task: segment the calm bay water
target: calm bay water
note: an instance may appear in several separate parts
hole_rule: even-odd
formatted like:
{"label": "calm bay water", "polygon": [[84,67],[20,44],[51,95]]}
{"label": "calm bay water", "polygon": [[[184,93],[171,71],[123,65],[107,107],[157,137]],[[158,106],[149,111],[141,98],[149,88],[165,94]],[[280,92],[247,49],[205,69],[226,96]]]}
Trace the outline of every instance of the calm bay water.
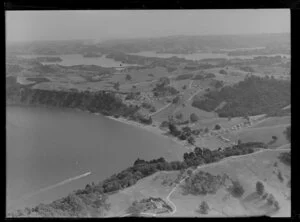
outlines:
{"label": "calm bay water", "polygon": [[[7,111],[7,122],[6,126],[7,140],[7,202],[8,210],[28,206],[32,206],[42,202],[47,203],[64,196],[76,189],[84,188],[87,183],[98,182],[132,165],[137,158],[148,160],[162,156],[169,160],[178,160],[186,150],[168,138],[160,136],[139,128],[108,119],[104,117],[82,112],[67,110],[28,107],[8,106]],[[67,180],[75,177],[73,181]]]}
{"label": "calm bay water", "polygon": [[82,55],[78,54],[67,54],[65,55],[50,56],[48,55],[23,55],[20,57],[27,58],[46,57],[59,57],[63,60],[60,62],[44,62],[41,64],[57,64],[65,66],[82,65],[96,65],[104,67],[119,67],[134,66],[134,64],[128,64],[120,62],[110,58],[107,58],[104,54],[100,57],[83,57]]}
{"label": "calm bay water", "polygon": [[[132,66],[138,66],[134,64],[128,64],[120,62],[110,58],[108,58],[104,55],[100,57],[94,58],[88,57],[84,57],[79,54],[67,54],[65,55],[52,56],[46,55],[20,55],[20,57],[27,58],[33,58],[45,56],[48,57],[59,57],[63,60],[60,62],[44,62],[41,64],[57,64],[65,66],[82,65],[96,65],[104,67],[113,67],[122,69],[123,67]],[[221,58],[232,59],[236,58],[243,59],[251,59],[260,55],[246,56],[229,56],[225,53],[214,53],[200,52],[189,54],[179,54],[161,53],[157,53],[153,51],[144,51],[136,53],[127,53],[131,55],[136,55],[148,57],[166,58],[170,58],[174,56],[179,58],[183,58],[189,60],[195,60],[193,61],[199,60],[213,58],[211,59],[217,58]],[[275,56],[279,55],[290,59],[290,55],[284,54],[273,54],[271,55],[263,55],[266,56]],[[235,51],[233,50],[226,50],[229,51]]]}

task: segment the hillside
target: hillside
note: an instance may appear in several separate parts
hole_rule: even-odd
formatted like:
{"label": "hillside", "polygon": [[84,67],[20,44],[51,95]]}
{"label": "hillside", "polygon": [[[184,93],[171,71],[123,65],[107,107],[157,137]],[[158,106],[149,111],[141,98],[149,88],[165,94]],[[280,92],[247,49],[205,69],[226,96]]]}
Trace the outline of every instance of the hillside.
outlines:
{"label": "hillside", "polygon": [[72,91],[57,91],[34,89],[27,86],[23,86],[17,82],[15,77],[10,76],[6,78],[6,92],[7,104],[21,104],[30,105],[51,106],[65,108],[74,108],[81,109],[87,111],[93,112],[97,112],[101,113],[105,115],[118,115],[126,117],[132,116],[133,118],[139,107],[125,105],[120,98],[119,98],[112,92],[102,91],[94,92],[84,91],[86,92]]}
{"label": "hillside", "polygon": [[113,48],[120,51],[127,52],[152,51],[157,51],[161,53],[190,53],[209,48],[214,49],[224,49],[248,47],[258,47],[265,46],[274,47],[279,45],[288,46],[289,44],[289,36],[286,32],[281,34],[270,34],[250,35],[246,36],[238,35],[234,35],[212,36],[214,35],[206,36],[173,36],[157,38],[145,38],[121,40],[108,40],[101,43],[98,46],[105,49],[109,48],[109,49]]}
{"label": "hillside", "polygon": [[[195,98],[192,105],[200,109],[207,111],[212,111],[214,110],[218,113],[220,117],[232,117],[263,114],[276,115],[283,113],[282,108],[290,104],[290,81],[278,80],[266,77],[262,78],[255,76],[251,76],[232,86],[225,86],[219,91],[213,91],[208,93],[202,98]],[[219,109],[215,110],[222,102],[226,102],[226,104]]]}
{"label": "hillside", "polygon": [[[269,147],[278,147],[283,145],[289,143],[284,133],[288,124],[287,124],[282,125],[268,126],[257,128],[250,128],[228,134],[225,134],[224,137],[229,139],[233,141],[241,140],[243,142],[249,142],[254,140],[259,142],[263,142],[264,143],[269,144]],[[276,139],[272,139],[275,135]]]}

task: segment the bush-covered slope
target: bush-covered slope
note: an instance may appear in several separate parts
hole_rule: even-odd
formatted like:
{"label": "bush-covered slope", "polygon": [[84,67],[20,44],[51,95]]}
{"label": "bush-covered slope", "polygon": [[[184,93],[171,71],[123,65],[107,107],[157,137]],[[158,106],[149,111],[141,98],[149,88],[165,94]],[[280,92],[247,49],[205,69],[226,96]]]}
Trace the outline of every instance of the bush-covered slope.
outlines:
{"label": "bush-covered slope", "polygon": [[233,117],[249,115],[257,115],[261,114],[276,115],[280,115],[282,112],[282,108],[290,104],[290,81],[278,80],[266,77],[262,78],[255,76],[251,76],[232,86],[223,87],[220,91],[212,91],[206,94],[204,99],[197,99],[193,101],[193,106],[206,111],[213,111],[220,103],[225,101],[226,105],[216,111],[220,117]]}
{"label": "bush-covered slope", "polygon": [[139,107],[133,106],[128,106],[123,103],[121,99],[116,96],[113,92],[102,91],[94,92],[84,91],[86,92],[70,91],[54,91],[37,89],[33,89],[29,86],[24,86],[16,82],[15,77],[6,77],[6,95],[7,103],[12,104],[40,105],[67,108],[77,108],[82,110],[86,110],[92,112],[97,112],[101,113],[105,115],[117,115],[127,117],[131,116],[136,113]]}

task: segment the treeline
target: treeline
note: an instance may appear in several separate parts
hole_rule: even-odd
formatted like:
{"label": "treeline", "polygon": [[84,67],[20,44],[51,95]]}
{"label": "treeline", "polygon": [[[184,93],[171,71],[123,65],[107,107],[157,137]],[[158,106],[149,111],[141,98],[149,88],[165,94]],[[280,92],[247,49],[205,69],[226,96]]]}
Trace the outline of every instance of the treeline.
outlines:
{"label": "treeline", "polygon": [[38,57],[35,59],[39,62],[60,62],[63,60],[59,57]]}
{"label": "treeline", "polygon": [[288,141],[291,142],[291,126],[286,127],[286,130],[284,132],[285,135]]}
{"label": "treeline", "polygon": [[116,115],[125,117],[129,117],[134,115],[138,111],[139,107],[131,105],[127,106],[122,102],[121,98],[118,97],[112,92],[101,91],[93,92],[88,91],[80,92],[76,90],[70,91],[54,91],[37,89],[33,89],[28,86],[24,86],[17,83],[14,77],[7,78],[6,93],[7,103],[21,104],[32,105],[42,105],[55,107],[70,108],[76,108],[94,113],[98,112],[104,115]]}
{"label": "treeline", "polygon": [[288,166],[291,166],[291,152],[283,152],[285,153],[281,153],[278,157],[279,160],[283,163]]}
{"label": "treeline", "polygon": [[227,53],[228,56],[239,56],[256,55],[263,55],[280,54],[290,54],[290,50],[289,47],[268,47],[261,49],[243,50],[232,51]]}
{"label": "treeline", "polygon": [[179,91],[173,87],[169,85],[170,83],[170,82],[169,78],[165,77],[161,77],[163,78],[160,78],[158,83],[156,85],[152,90],[154,96],[157,97],[171,96],[174,95],[179,94]]}
{"label": "treeline", "polygon": [[216,77],[215,74],[211,73],[202,73],[195,75],[193,78],[193,80],[201,80],[205,79],[214,78]]}
{"label": "treeline", "polygon": [[130,64],[148,65],[150,64],[156,66],[161,66],[163,67],[167,65],[176,65],[176,64],[184,62],[192,64],[196,64],[197,63],[183,58],[174,57],[168,58],[149,57],[134,55],[126,54],[122,52],[118,51],[108,51],[108,55],[106,55],[107,58],[111,58],[117,61]]}
{"label": "treeline", "polygon": [[255,76],[248,76],[242,81],[232,86],[227,86],[218,91],[212,91],[206,94],[204,99],[200,98],[194,100],[192,104],[194,107],[208,111],[213,111],[218,107],[220,103],[225,101],[227,103],[221,108],[216,111],[220,117],[233,117],[249,115],[253,115],[266,114],[272,116],[278,115],[288,112],[281,109],[290,104],[290,82],[285,80],[278,80],[273,78],[265,77],[263,78]]}
{"label": "treeline", "polygon": [[169,130],[169,132],[172,136],[176,137],[180,140],[187,140],[189,144],[193,144],[192,145],[195,143],[195,139],[194,139],[193,135],[199,135],[200,133],[200,131],[198,130],[193,130],[189,127],[188,126],[184,127],[180,130],[177,128],[174,122],[174,121],[171,120],[170,122],[163,122],[161,126],[163,127],[163,125],[167,126]]}
{"label": "treeline", "polygon": [[202,148],[196,147],[193,152],[186,153],[185,152],[183,157],[185,162],[187,166],[197,166],[202,164],[206,164],[216,162],[226,157],[234,156],[243,155],[255,152],[256,149],[261,148],[265,149],[268,147],[265,143],[257,142],[248,142],[246,143],[242,143],[229,147],[223,148],[225,149],[220,148],[217,150],[211,150],[207,148]]}
{"label": "treeline", "polygon": [[49,204],[39,204],[38,206],[30,208],[28,207],[22,210],[17,210],[13,212],[8,213],[7,217],[95,217],[104,216],[105,212],[110,209],[110,204],[107,203],[107,195],[99,193],[98,191],[82,194],[77,194],[73,193],[65,197],[55,201]]}
{"label": "treeline", "polygon": [[[11,216],[29,216],[33,212],[41,216],[46,215],[50,216],[57,215],[81,215],[86,212],[87,209],[94,209],[97,205],[99,209],[97,217],[101,213],[103,213],[103,209],[109,209],[109,205],[107,205],[105,197],[110,194],[126,188],[135,184],[141,179],[151,175],[159,171],[165,171],[184,170],[190,167],[194,167],[200,165],[215,162],[229,156],[242,155],[254,152],[258,148],[264,148],[268,147],[264,143],[254,142],[242,143],[235,146],[229,147],[222,150],[221,148],[212,151],[206,148],[197,147],[191,152],[183,154],[184,161],[175,161],[167,162],[163,157],[147,161],[141,159],[137,159],[132,166],[120,172],[97,184],[87,184],[85,188],[74,191],[73,194],[47,205],[41,204],[34,208],[16,211],[9,214]],[[82,208],[85,204],[88,206],[93,206],[93,208]],[[83,201],[81,199],[85,199],[87,203],[79,201]],[[48,212],[56,212],[54,213],[50,213]]]}
{"label": "treeline", "polygon": [[217,175],[216,176],[204,171],[200,171],[188,178],[185,182],[181,187],[183,192],[183,195],[189,195],[187,194],[196,195],[201,195],[214,194],[224,185],[226,180],[228,179],[228,175],[227,174],[223,174],[223,176]]}

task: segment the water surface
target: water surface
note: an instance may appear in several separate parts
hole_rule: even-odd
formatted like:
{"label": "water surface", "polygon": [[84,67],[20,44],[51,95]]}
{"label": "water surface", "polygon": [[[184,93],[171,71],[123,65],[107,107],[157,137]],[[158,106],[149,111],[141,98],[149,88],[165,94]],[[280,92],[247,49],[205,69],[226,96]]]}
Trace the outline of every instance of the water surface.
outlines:
{"label": "water surface", "polygon": [[107,58],[104,54],[100,57],[84,57],[80,54],[66,54],[64,55],[57,55],[53,56],[45,55],[21,55],[21,57],[26,58],[48,57],[59,57],[63,60],[60,62],[42,62],[42,64],[58,64],[64,66],[85,65],[96,65],[104,67],[113,67],[117,68],[117,67],[136,66],[133,64],[128,64],[120,62],[110,58]]}
{"label": "water surface", "polygon": [[[132,165],[137,158],[148,160],[162,156],[169,160],[178,160],[186,150],[169,139],[136,127],[111,120],[100,115],[98,116],[92,114],[76,111],[43,108],[8,106],[7,111],[7,122],[6,126],[7,134],[7,205],[9,210],[17,207],[32,206],[42,202],[47,203],[66,195],[75,189],[84,188],[87,183],[98,182]],[[75,177],[76,180],[68,180]]]}

